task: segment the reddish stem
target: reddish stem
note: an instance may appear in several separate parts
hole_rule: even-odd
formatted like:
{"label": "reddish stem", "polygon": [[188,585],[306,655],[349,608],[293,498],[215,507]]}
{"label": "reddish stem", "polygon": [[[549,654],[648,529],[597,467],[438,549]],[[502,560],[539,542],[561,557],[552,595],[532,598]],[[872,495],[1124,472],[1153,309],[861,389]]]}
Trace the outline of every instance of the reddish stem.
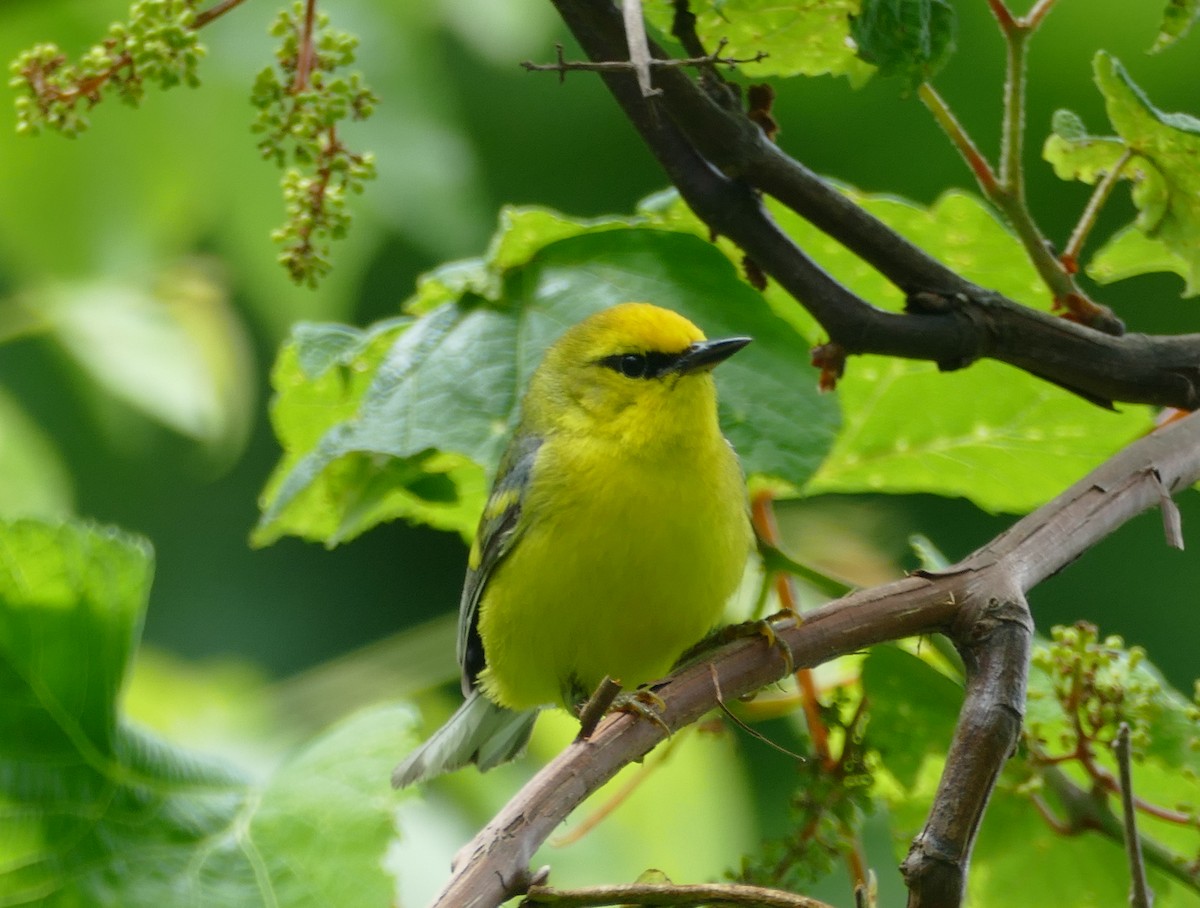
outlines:
{"label": "reddish stem", "polygon": [[192,29],[198,29],[203,27],[216,20],[230,10],[238,6],[246,0],[222,0],[213,6],[196,14],[192,24]]}
{"label": "reddish stem", "polygon": [[307,88],[315,57],[315,49],[313,43],[313,36],[315,17],[316,0],[306,0],[305,11],[305,18],[298,49],[295,76],[291,90],[292,94],[298,94]]}
{"label": "reddish stem", "polygon": [[1007,33],[1013,31],[1017,26],[1017,21],[1002,0],[988,0],[988,4],[993,14],[999,23],[1002,29]]}
{"label": "reddish stem", "polygon": [[[812,671],[802,667],[793,673],[801,694],[801,702],[815,751],[824,769],[831,770],[837,766],[832,756],[827,731],[821,718],[818,695]],[[751,505],[752,521],[758,536],[774,547],[779,547],[779,534],[772,507],[773,494],[768,490],[763,490],[753,497]],[[798,604],[790,577],[782,572],[777,572],[773,580],[781,604],[785,610],[798,614]]]}

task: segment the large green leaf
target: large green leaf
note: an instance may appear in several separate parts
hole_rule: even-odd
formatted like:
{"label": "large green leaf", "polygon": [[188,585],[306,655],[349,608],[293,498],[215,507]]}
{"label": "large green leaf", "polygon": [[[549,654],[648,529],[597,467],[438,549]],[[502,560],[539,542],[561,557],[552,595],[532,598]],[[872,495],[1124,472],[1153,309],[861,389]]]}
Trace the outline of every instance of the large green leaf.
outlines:
{"label": "large green leaf", "polygon": [[353,717],[289,759],[262,782],[212,758],[180,750],[128,723],[118,708],[148,595],[153,556],[144,540],[88,524],[0,523],[0,816],[6,833],[0,837],[0,900],[5,904],[117,906],[135,908],[173,904],[241,906],[379,905],[390,899],[394,883],[380,867],[393,828],[387,768],[412,740],[410,711],[400,708],[379,709]]}
{"label": "large green leaf", "polygon": [[962,687],[921,659],[897,646],[887,645],[872,648],[860,669],[863,692],[872,708],[868,742],[878,752],[888,773],[909,790],[916,785],[919,772],[929,754],[944,754],[953,735],[956,717],[963,698]]}
{"label": "large green leaf", "polygon": [[[710,53],[725,39],[722,56],[749,60],[761,51],[769,55],[764,60],[744,67],[745,75],[752,78],[804,75],[846,75],[854,85],[866,82],[874,68],[856,56],[853,44],[849,39],[851,18],[859,12],[860,0],[701,0],[689,4],[690,11],[696,15],[696,32]],[[671,0],[643,0],[647,20],[665,35],[670,34],[674,10]]]}
{"label": "large green leaf", "polygon": [[1138,212],[1136,227],[1187,263],[1187,295],[1200,293],[1200,209],[1200,169],[1195,165],[1200,153],[1200,120],[1182,113],[1165,113],[1157,109],[1116,59],[1101,51],[1094,59],[1095,80],[1105,99],[1108,116],[1117,137],[1088,136],[1076,116],[1056,114],[1055,131],[1047,140],[1043,153],[1060,177],[1094,183],[1128,151],[1132,155],[1122,174],[1134,181],[1132,197]]}
{"label": "large green leaf", "polygon": [[[1134,406],[1120,413],[1104,411],[1059,388],[1002,364],[986,360],[952,373],[940,373],[932,363],[862,355],[851,359],[837,389],[844,420],[832,452],[805,490],[809,492],[921,492],[966,497],[988,511],[1022,512],[1040,505],[1152,425],[1148,409]],[[928,209],[902,200],[843,189],[857,203],[966,278],[1047,311],[1052,301],[1016,238],[974,195],[947,192]],[[769,207],[781,226],[824,269],[858,295],[883,308],[901,310],[905,302],[900,292],[858,257],[790,211],[772,202]],[[770,306],[815,344],[826,339],[821,329],[798,303],[772,281],[765,293]],[[656,197],[647,209],[657,223],[702,234],[706,230],[675,196]],[[724,239],[718,246],[738,262],[742,253]]]}
{"label": "large green leaf", "polygon": [[[812,475],[832,440],[838,418],[834,400],[818,396],[803,338],[774,314],[721,253],[701,238],[614,222],[573,223],[541,211],[509,212],[488,260],[441,270],[423,283],[416,300],[420,308],[435,307],[408,327],[348,340],[338,359],[353,380],[326,371],[304,378],[293,362],[304,346],[295,341],[276,369],[276,420],[297,426],[286,438],[298,440],[272,482],[255,540],[265,542],[286,531],[337,543],[385,518],[401,516],[471,533],[484,497],[483,471],[494,471],[517,419],[521,393],[546,347],[569,325],[601,309],[626,300],[649,300],[684,313],[710,335],[749,334],[756,342],[717,373],[722,427],[738,450],[747,471],[799,487]],[[335,329],[344,339],[349,328],[307,329],[309,346]],[[412,501],[422,489],[433,489],[416,508]],[[539,232],[549,243],[538,246]]]}

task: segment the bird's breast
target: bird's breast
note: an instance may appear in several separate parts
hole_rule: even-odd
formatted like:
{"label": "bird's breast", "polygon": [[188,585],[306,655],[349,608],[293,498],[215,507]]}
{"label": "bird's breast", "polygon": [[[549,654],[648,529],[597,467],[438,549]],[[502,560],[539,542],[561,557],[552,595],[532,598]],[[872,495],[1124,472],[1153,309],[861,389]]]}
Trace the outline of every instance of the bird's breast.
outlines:
{"label": "bird's breast", "polygon": [[680,654],[719,621],[726,600],[739,583],[750,544],[744,485],[735,455],[719,434],[702,442],[678,446],[666,456],[635,456],[615,446],[577,444],[551,439],[543,444],[526,495],[520,540],[493,576],[481,602],[480,631],[489,668],[484,683],[494,698],[506,706],[525,707],[573,697],[580,690],[591,691],[606,674],[632,687],[663,675]]}

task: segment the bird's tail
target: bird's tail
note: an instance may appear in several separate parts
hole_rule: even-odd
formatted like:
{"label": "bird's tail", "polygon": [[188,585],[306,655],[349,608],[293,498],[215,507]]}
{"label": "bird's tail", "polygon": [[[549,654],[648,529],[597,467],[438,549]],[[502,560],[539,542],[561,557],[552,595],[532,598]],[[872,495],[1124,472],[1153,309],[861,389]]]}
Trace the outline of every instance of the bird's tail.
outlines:
{"label": "bird's tail", "polygon": [[465,701],[443,726],[395,768],[392,775],[392,786],[400,788],[456,770],[470,763],[476,763],[482,772],[516,758],[523,752],[531,734],[537,710],[517,711],[506,709],[491,702],[478,690],[473,690]]}

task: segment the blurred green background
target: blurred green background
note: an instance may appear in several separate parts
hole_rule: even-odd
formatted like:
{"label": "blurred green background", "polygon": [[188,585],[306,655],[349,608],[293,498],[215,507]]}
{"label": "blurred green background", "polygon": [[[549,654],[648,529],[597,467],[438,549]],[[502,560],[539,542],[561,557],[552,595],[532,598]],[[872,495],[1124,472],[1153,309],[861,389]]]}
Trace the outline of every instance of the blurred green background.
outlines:
{"label": "blurred green background", "polygon": [[[377,154],[379,177],[357,201],[351,238],[334,248],[335,274],[316,292],[289,284],[267,234],[282,218],[277,171],[257,157],[248,98],[253,76],[272,59],[267,29],[278,5],[258,0],[205,28],[201,89],[150,93],[139,111],[108,102],[92,112],[93,128],[77,139],[16,137],[11,127],[12,88],[2,90],[9,126],[0,131],[0,467],[13,438],[36,438],[37,462],[9,466],[3,507],[70,511],[148,535],[159,555],[145,640],[187,658],[245,658],[278,678],[456,608],[465,549],[458,538],[393,523],[333,552],[289,539],[256,552],[245,541],[257,515],[256,498],[278,454],[268,419],[268,372],[277,346],[298,320],[339,320],[361,325],[396,313],[421,273],[439,262],[481,253],[504,203],[547,205],[578,216],[625,212],[665,181],[596,79],[524,73],[517,61],[552,59],[555,40],[570,44],[549,3],[506,0],[405,3],[353,0],[324,4],[336,26],[361,35],[360,65],[382,101],[373,120],[344,130],[350,144]],[[1063,243],[1088,195],[1086,186],[1059,182],[1038,154],[1054,108],[1070,107],[1097,133],[1107,131],[1102,101],[1091,82],[1090,56],[1099,47],[1114,53],[1162,110],[1200,112],[1200,34],[1164,54],[1149,56],[1163,4],[1062,0],[1030,51],[1028,190],[1033,210],[1050,236]],[[829,76],[777,85],[781,145],[813,169],[862,188],[928,202],[950,187],[973,188],[967,172],[920,104],[894,80],[875,80],[859,90]],[[1147,648],[1176,684],[1190,690],[1195,660],[1178,641],[1200,637],[1200,562],[1164,546],[1158,517],[1151,513],[1135,521],[1032,596],[1039,628],[1084,617]],[[923,531],[951,557],[961,556],[1011,522],[1011,516],[983,514],[960,500],[859,497],[800,503],[784,516],[799,555],[869,579],[890,561],[905,564],[907,535]],[[959,3],[959,51],[935,83],[985,151],[997,148],[1003,48],[984,3]],[[53,41],[75,56],[126,12],[123,0],[8,0],[0,6],[0,54],[6,59],[40,41]],[[1099,291],[1135,331],[1194,331],[1194,301],[1179,300],[1181,281],[1156,275]],[[1101,220],[1097,241],[1133,216],[1123,187]],[[1200,504],[1191,494],[1181,500],[1187,538],[1200,523]],[[845,528],[837,546],[807,526]]]}

